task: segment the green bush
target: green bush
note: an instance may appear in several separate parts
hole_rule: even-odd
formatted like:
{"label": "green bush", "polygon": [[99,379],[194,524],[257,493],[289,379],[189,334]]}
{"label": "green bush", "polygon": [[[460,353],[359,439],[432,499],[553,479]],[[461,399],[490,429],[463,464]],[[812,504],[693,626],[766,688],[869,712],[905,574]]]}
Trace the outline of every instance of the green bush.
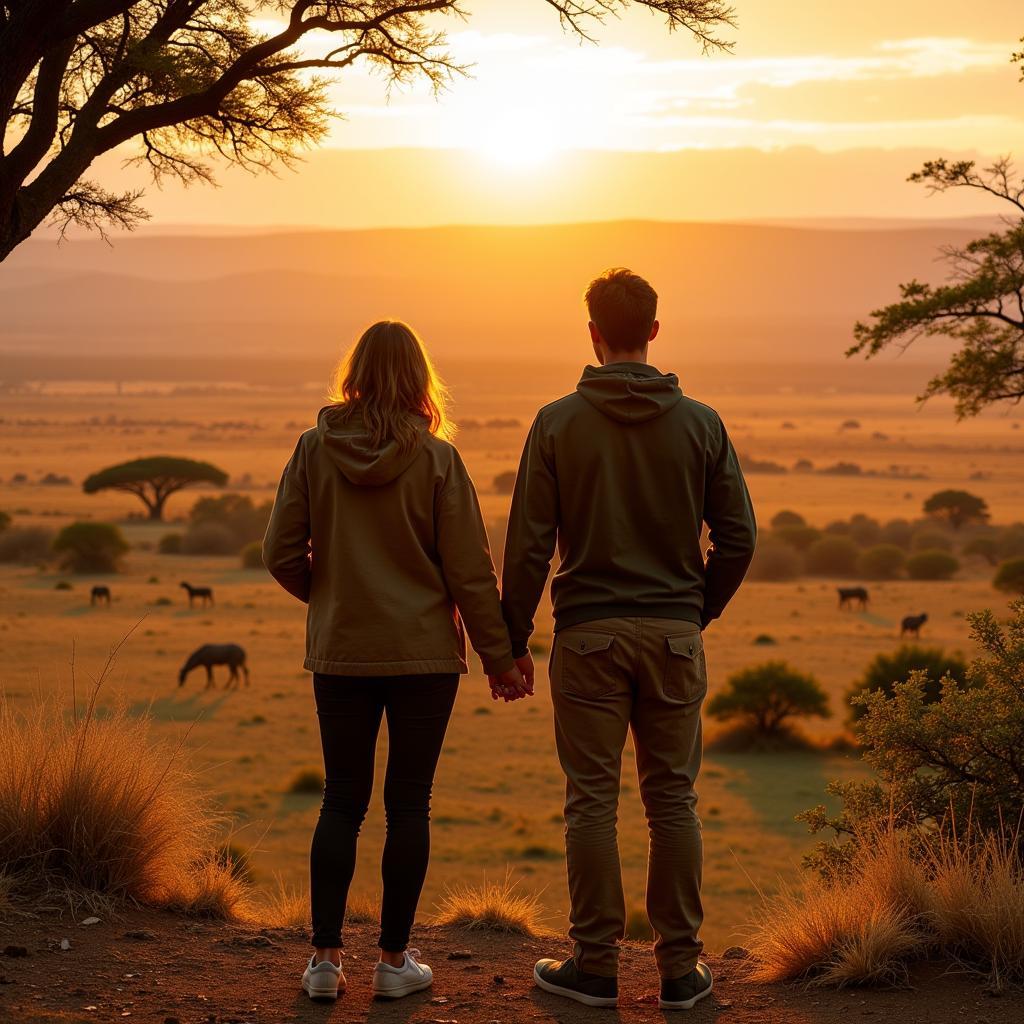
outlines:
{"label": "green bush", "polygon": [[787,730],[794,718],[818,717],[825,718],[830,716],[827,694],[814,677],[798,672],[782,661],[770,661],[735,673],[729,679],[726,688],[711,699],[707,706],[707,712],[711,717],[723,721],[737,721],[752,728],[758,737],[774,737]]}
{"label": "green bush", "polygon": [[865,550],[860,557],[860,572],[865,578],[873,580],[884,580],[897,579],[901,574],[907,558],[900,547],[890,544],[879,544]]}
{"label": "green bush", "polygon": [[776,582],[790,580],[799,576],[802,570],[802,561],[798,552],[788,545],[780,543],[769,538],[758,540],[748,576],[751,581]]}
{"label": "green bush", "polygon": [[161,537],[158,544],[158,549],[159,553],[173,555],[181,554],[183,538],[181,533],[169,533]]}
{"label": "green bush", "polygon": [[849,525],[849,538],[863,548],[881,543],[882,527],[878,521],[862,513],[858,513],[851,517]]}
{"label": "green bush", "polygon": [[770,521],[770,525],[773,530],[779,530],[786,527],[803,527],[807,525],[803,516],[796,512],[789,510],[782,510],[774,515]]}
{"label": "green bush", "polygon": [[191,532],[206,524],[215,524],[227,529],[234,538],[233,550],[223,553],[238,553],[247,544],[261,539],[266,531],[273,505],[272,501],[266,501],[257,506],[248,495],[230,494],[202,497],[195,502],[189,514]]}
{"label": "green bush", "polygon": [[887,521],[882,527],[879,538],[880,542],[897,546],[906,550],[911,546],[914,529],[911,523],[901,517]]}
{"label": "green bush", "polygon": [[848,537],[835,535],[823,537],[810,546],[807,552],[807,568],[812,574],[830,576],[852,576],[856,574],[860,557],[860,548]]}
{"label": "green bush", "polygon": [[237,554],[240,549],[239,540],[228,525],[214,521],[205,521],[189,528],[182,539],[181,550],[183,554],[218,555]]}
{"label": "green bush", "polygon": [[1006,561],[999,568],[992,582],[996,589],[1007,592],[1019,594],[1024,594],[1024,558]]}
{"label": "green bush", "polygon": [[916,531],[913,536],[911,546],[913,551],[932,551],[936,550],[949,552],[953,551],[953,543],[951,538],[946,534],[938,531],[925,529]]}
{"label": "green bush", "polygon": [[14,563],[32,565],[44,562],[51,556],[54,537],[53,531],[42,527],[10,527],[0,533],[0,563]]}
{"label": "green bush", "polygon": [[258,569],[264,569],[264,564],[262,554],[262,543],[257,541],[249,544],[242,550],[241,555],[242,568],[247,570]]}
{"label": "green bush", "polygon": [[925,581],[948,580],[960,569],[960,562],[948,552],[940,550],[926,550],[912,554],[907,560],[906,565],[907,573],[911,579]]}
{"label": "green bush", "polygon": [[999,544],[997,538],[991,535],[983,535],[974,538],[962,548],[962,553],[967,556],[977,556],[986,560],[989,565],[996,566],[999,561]]}
{"label": "green bush", "polygon": [[62,567],[77,573],[105,573],[116,572],[121,558],[130,548],[120,529],[114,524],[98,522],[79,521],[71,524],[60,531],[53,544],[53,550],[62,555]]}
{"label": "green bush", "polygon": [[773,530],[771,536],[789,545],[799,551],[805,551],[822,536],[820,531],[813,527],[805,525],[784,525]]}
{"label": "green bush", "polygon": [[1024,524],[1016,523],[1003,528],[998,534],[998,557],[1000,561],[1024,557]]}
{"label": "green bush", "polygon": [[[967,676],[967,665],[958,655],[950,655],[937,648],[927,648],[914,645],[903,645],[891,654],[881,653],[869,663],[862,678],[850,692],[851,699],[866,692],[879,692],[886,696],[891,696],[896,685],[905,682],[914,673],[919,673],[923,683],[924,700],[931,703],[941,697],[941,681],[948,676],[962,685]],[[863,705],[853,704],[853,717],[858,718],[863,712]]]}

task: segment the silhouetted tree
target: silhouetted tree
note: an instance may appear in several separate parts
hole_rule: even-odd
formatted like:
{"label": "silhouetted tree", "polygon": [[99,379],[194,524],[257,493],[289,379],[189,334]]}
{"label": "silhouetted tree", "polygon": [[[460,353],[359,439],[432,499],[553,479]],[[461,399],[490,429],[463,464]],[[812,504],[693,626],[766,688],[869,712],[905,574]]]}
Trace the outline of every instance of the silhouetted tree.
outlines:
{"label": "silhouetted tree", "polygon": [[[0,261],[51,215],[63,230],[72,223],[95,229],[130,228],[146,216],[139,191],[116,194],[83,177],[97,157],[132,140],[138,145],[136,160],[146,163],[155,178],[211,181],[210,155],[253,169],[264,169],[276,161],[287,164],[299,148],[318,142],[325,135],[331,113],[327,87],[332,76],[358,62],[381,72],[388,86],[424,79],[437,90],[465,69],[452,61],[440,21],[468,15],[462,0],[215,0],[0,0],[0,137],[11,141],[0,153]],[[726,0],[545,0],[569,30],[586,39],[593,25],[634,5],[663,15],[670,29],[689,30],[706,49],[728,46],[716,33],[734,22]],[[282,25],[268,30],[257,19],[277,11]]]}
{"label": "silhouetted tree", "polygon": [[750,667],[731,676],[725,689],[714,696],[708,704],[707,711],[711,717],[725,721],[739,720],[750,724],[758,736],[765,737],[776,736],[783,732],[794,718],[814,716],[824,718],[830,717],[827,694],[814,677],[797,671],[783,661],[770,661],[761,665]]}
{"label": "silhouetted tree", "polygon": [[956,530],[969,523],[985,523],[990,517],[987,502],[982,498],[965,491],[953,489],[947,489],[935,493],[925,500],[923,510],[925,514],[948,523]]}
{"label": "silhouetted tree", "polygon": [[166,500],[173,494],[190,485],[207,482],[222,487],[227,481],[227,474],[212,464],[179,457],[155,456],[131,461],[106,468],[88,477],[83,484],[83,490],[90,494],[105,490],[125,491],[138,497],[148,509],[150,520],[161,521]]}

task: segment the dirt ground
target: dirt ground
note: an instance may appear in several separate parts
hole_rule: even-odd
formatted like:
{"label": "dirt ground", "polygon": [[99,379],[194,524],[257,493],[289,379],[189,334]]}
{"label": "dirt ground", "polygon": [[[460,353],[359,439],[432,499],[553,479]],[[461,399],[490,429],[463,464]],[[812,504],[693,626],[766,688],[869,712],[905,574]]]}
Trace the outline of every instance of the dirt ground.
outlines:
{"label": "dirt ground", "polygon": [[[0,1021],[21,1024],[120,1021],[156,1022],[160,1024],[312,1024],[370,1022],[374,1024],[465,1024],[530,1021],[575,1024],[585,1021],[721,1021],[725,1024],[844,1024],[869,1017],[908,1024],[1015,1024],[1024,1018],[1024,994],[1015,992],[997,997],[985,992],[979,979],[947,965],[932,965],[913,971],[905,987],[887,989],[838,991],[795,985],[760,985],[745,980],[747,966],[743,960],[708,958],[715,976],[715,992],[689,1014],[673,1014],[656,1008],[657,978],[647,947],[626,943],[620,967],[620,1004],[617,1010],[590,1010],[535,989],[531,979],[532,965],[540,956],[566,955],[560,940],[529,939],[432,927],[419,928],[413,937],[436,976],[432,989],[393,1003],[374,1001],[369,990],[377,933],[367,925],[348,928],[345,962],[348,992],[334,1004],[311,1003],[298,986],[308,949],[304,934],[292,929],[256,930],[187,921],[164,913],[137,912],[90,926],[51,915],[0,927],[0,948],[23,947],[27,956],[0,955]],[[60,949],[65,937],[71,948]]]}

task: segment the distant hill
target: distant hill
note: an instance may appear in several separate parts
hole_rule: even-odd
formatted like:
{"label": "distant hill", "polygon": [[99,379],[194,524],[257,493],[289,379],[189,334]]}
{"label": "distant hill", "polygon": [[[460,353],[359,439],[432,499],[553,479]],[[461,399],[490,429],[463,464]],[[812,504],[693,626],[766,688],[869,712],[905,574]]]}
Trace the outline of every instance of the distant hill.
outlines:
{"label": "distant hill", "polygon": [[[610,265],[628,265],[650,277],[660,294],[663,334],[659,344],[666,357],[707,362],[751,361],[840,362],[855,320],[896,297],[900,280],[942,276],[935,257],[940,243],[964,243],[977,232],[950,223],[935,227],[856,228],[628,221],[574,225],[269,232],[261,234],[120,236],[112,247],[96,239],[56,245],[47,239],[29,240],[0,269],[0,351],[30,353],[261,355],[317,358],[338,353],[372,319],[398,316],[416,325],[439,355],[515,358],[567,357],[584,338],[581,293],[590,276]],[[915,356],[939,355],[930,343]]]}

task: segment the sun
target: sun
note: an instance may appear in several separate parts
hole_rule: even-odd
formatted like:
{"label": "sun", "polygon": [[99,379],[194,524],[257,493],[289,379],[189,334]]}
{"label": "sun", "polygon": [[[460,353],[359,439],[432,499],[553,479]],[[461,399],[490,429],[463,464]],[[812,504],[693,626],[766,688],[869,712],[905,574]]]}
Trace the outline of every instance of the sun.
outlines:
{"label": "sun", "polygon": [[542,110],[529,107],[506,107],[490,111],[489,115],[479,121],[470,143],[490,163],[509,169],[528,169],[540,167],[550,162],[559,148],[554,128]]}

